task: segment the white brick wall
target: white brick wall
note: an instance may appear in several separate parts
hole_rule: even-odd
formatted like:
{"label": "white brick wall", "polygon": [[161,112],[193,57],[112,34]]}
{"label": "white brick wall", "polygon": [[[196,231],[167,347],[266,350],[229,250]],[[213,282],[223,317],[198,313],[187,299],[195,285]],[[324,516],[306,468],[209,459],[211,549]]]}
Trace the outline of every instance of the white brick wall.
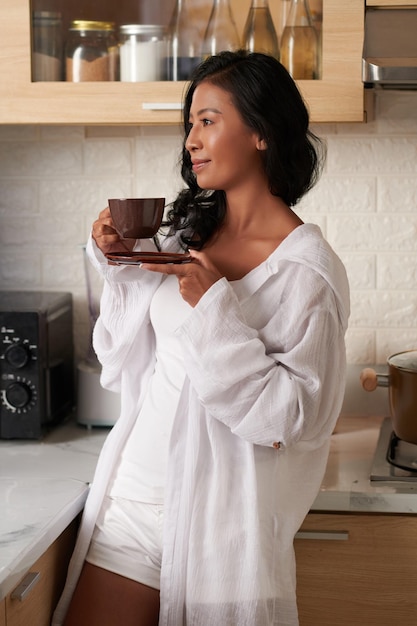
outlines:
{"label": "white brick wall", "polygon": [[[159,194],[172,201],[181,184],[177,164],[180,148],[180,134],[175,128],[149,128],[0,126],[0,289],[21,289],[70,290],[74,293],[77,355],[82,357],[88,345],[89,327],[82,250],[92,221],[109,197]],[[381,92],[376,95],[376,113],[374,121],[367,124],[316,125],[313,129],[328,143],[327,164],[321,181],[300,204],[298,211],[302,219],[317,223],[346,264],[352,291],[352,312],[347,339],[348,359],[351,364],[384,362],[391,353],[417,346],[417,92]]]}

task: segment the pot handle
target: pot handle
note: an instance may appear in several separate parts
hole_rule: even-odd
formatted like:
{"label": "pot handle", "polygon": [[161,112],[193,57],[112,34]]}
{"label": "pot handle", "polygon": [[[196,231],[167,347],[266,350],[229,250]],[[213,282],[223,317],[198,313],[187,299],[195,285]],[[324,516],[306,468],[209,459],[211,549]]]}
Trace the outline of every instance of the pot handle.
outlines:
{"label": "pot handle", "polygon": [[370,368],[364,368],[360,374],[360,381],[362,386],[364,390],[370,392],[375,390],[378,386],[383,387],[389,387],[389,374],[377,374],[374,369]]}

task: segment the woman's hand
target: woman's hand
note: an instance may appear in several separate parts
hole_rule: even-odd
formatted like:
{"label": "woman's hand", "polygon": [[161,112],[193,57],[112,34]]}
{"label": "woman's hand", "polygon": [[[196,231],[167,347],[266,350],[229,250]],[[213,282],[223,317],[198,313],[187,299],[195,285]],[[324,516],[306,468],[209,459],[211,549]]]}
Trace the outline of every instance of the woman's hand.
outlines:
{"label": "woman's hand", "polygon": [[132,251],[135,244],[136,239],[122,239],[116,231],[112,220],[109,208],[108,207],[100,212],[98,219],[93,223],[92,232],[92,236],[99,249],[105,254],[107,253]]}
{"label": "woman's hand", "polygon": [[142,268],[151,271],[167,274],[173,274],[177,276],[179,285],[179,290],[184,300],[193,307],[198,303],[200,299],[209,288],[223,276],[221,274],[208,258],[204,252],[199,252],[194,250],[190,250],[190,254],[193,262],[181,264],[142,264]]}

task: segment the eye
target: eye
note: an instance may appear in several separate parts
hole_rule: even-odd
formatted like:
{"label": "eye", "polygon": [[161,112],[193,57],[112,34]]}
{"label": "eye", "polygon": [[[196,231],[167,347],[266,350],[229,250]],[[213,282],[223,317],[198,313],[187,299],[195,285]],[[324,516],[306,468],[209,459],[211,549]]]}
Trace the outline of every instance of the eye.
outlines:
{"label": "eye", "polygon": [[203,126],[207,126],[212,124],[213,123],[212,120],[206,119],[208,118],[203,118],[201,121]]}

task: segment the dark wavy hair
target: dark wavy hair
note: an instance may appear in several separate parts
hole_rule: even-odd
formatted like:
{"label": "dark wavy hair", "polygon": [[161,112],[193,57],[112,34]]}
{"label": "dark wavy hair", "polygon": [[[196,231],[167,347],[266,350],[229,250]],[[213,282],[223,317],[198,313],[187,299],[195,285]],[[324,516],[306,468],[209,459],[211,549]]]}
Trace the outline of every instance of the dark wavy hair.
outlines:
{"label": "dark wavy hair", "polygon": [[190,129],[189,115],[194,91],[201,82],[209,82],[231,94],[232,100],[246,125],[266,141],[267,149],[262,154],[271,193],[282,198],[287,205],[292,206],[314,185],[319,176],[324,155],[321,142],[309,129],[309,115],[301,94],[291,76],[280,62],[268,55],[240,50],[235,52],[225,51],[208,58],[198,66],[194,72],[185,95],[183,114],[184,136],[181,165],[181,175],[187,186],[170,206],[164,226],[168,226],[171,235],[181,230],[180,239],[183,246],[201,249],[223,222],[226,209],[225,193],[220,190],[204,190],[199,187],[192,169],[191,157],[185,145]]}

